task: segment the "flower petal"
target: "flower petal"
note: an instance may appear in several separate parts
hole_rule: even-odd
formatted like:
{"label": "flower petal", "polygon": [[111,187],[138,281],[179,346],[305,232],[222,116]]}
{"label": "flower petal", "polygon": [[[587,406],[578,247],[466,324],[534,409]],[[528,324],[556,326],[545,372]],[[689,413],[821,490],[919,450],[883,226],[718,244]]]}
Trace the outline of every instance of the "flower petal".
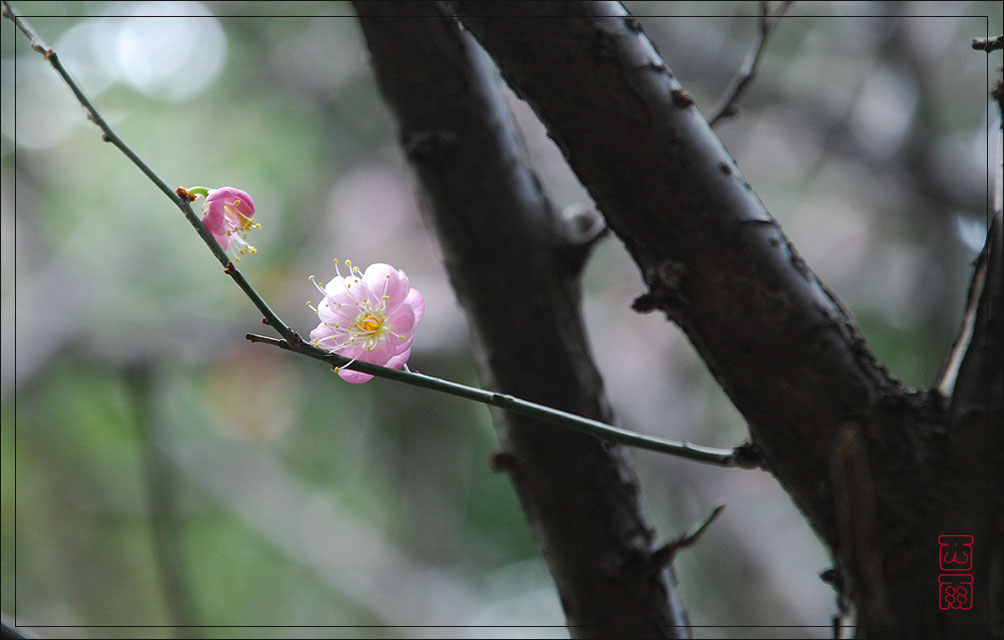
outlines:
{"label": "flower petal", "polygon": [[359,384],[367,382],[374,377],[370,374],[364,373],[347,369],[339,369],[338,374],[341,378],[347,382],[355,384]]}
{"label": "flower petal", "polygon": [[384,263],[376,263],[371,265],[365,270],[364,279],[372,295],[371,300],[374,305],[384,306],[383,296],[387,296],[386,305],[387,309],[393,309],[405,299],[410,289],[409,279],[404,272]]}
{"label": "flower petal", "polygon": [[319,324],[310,332],[309,337],[312,340],[317,339],[328,336],[332,333],[332,329],[324,323]]}
{"label": "flower petal", "polygon": [[246,247],[243,237],[233,236],[231,232],[241,231],[245,232],[251,229],[251,220],[254,215],[254,204],[249,194],[242,190],[231,187],[224,187],[217,189],[211,190],[206,197],[203,207],[202,223],[210,231],[222,250],[227,251],[233,242],[238,241],[243,254]]}
{"label": "flower petal", "polygon": [[[405,272],[385,263],[373,263],[363,273],[346,261],[350,269],[349,275],[333,277],[323,288],[324,295],[316,310],[321,323],[310,335],[312,340],[319,340],[318,346],[329,352],[336,353],[350,360],[400,369],[410,357],[416,328],[425,311],[425,303],[422,294],[412,288]],[[339,375],[347,381],[356,384],[368,381],[372,375],[349,370],[339,370]]]}
{"label": "flower petal", "polygon": [[407,335],[413,332],[416,322],[415,314],[412,307],[408,305],[401,305],[392,313],[388,316],[386,324],[387,328],[392,332],[399,335]]}
{"label": "flower petal", "polygon": [[361,309],[357,303],[352,300],[341,302],[326,296],[321,303],[327,307],[322,315],[321,307],[318,308],[319,315],[323,321],[339,325],[346,328],[352,325],[358,320]]}
{"label": "flower petal", "polygon": [[322,323],[328,323],[335,324],[340,322],[340,317],[336,311],[337,304],[333,303],[328,297],[324,297],[318,304],[317,309],[318,316]]}
{"label": "flower petal", "polygon": [[218,233],[210,229],[211,232],[214,238],[220,246],[223,251],[227,251],[234,239],[230,234],[225,233]]}
{"label": "flower petal", "polygon": [[204,203],[202,222],[210,231],[217,232],[223,229],[224,208],[221,202],[213,203],[208,201]]}
{"label": "flower petal", "polygon": [[237,209],[241,214],[249,218],[253,217],[255,209],[254,201],[248,193],[240,189],[232,187],[220,187],[209,192],[206,199],[207,203],[219,203],[221,207],[225,204],[229,204]]}
{"label": "flower petal", "polygon": [[345,279],[340,276],[334,276],[324,287],[325,296],[333,298],[350,298],[349,293],[345,286]]}
{"label": "flower petal", "polygon": [[401,341],[397,344],[396,353],[399,354],[406,350],[409,350],[413,343],[415,338],[415,334],[413,333],[407,336],[405,340]]}
{"label": "flower petal", "polygon": [[405,299],[404,303],[412,308],[415,316],[415,325],[417,326],[424,316],[425,308],[424,296],[416,289],[411,289]]}
{"label": "flower petal", "polygon": [[384,366],[393,369],[400,369],[408,360],[411,354],[410,348],[388,360]]}
{"label": "flower petal", "polygon": [[330,350],[350,360],[361,359],[366,352],[365,347],[356,343],[349,345],[345,345],[345,338],[340,339],[340,345],[336,345],[335,348]]}
{"label": "flower petal", "polygon": [[398,353],[391,338],[380,341],[369,350],[365,350],[358,356],[358,360],[382,366]]}

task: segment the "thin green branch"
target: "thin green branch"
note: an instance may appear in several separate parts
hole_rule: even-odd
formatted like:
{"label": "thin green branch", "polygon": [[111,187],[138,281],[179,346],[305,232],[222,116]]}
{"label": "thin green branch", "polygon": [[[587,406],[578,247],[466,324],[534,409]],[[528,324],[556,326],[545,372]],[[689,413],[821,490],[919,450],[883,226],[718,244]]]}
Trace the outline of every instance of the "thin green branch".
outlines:
{"label": "thin green branch", "polygon": [[189,199],[173,189],[122,140],[107,123],[100,113],[63,65],[56,51],[45,44],[28,24],[16,14],[5,0],[0,0],[3,16],[13,21],[17,28],[30,39],[31,48],[47,60],[65,82],[87,112],[87,116],[102,132],[102,139],[114,145],[140,169],[181,211],[228,274],[264,316],[269,324],[288,340],[299,340],[294,331],[281,320],[234,265],[190,206]]}
{"label": "thin green branch", "polygon": [[250,333],[245,336],[250,342],[268,344],[322,361],[333,366],[356,370],[384,378],[501,408],[582,432],[612,443],[669,454],[701,462],[723,466],[757,467],[753,459],[735,450],[711,448],[684,442],[651,437],[629,431],[601,422],[530,402],[505,394],[501,394],[411,371],[396,370],[358,361],[350,363],[347,358],[315,348],[301,341],[293,344],[286,341]]}
{"label": "thin green branch", "polygon": [[502,394],[492,392],[405,370],[396,370],[357,361],[353,362],[341,356],[323,351],[308,344],[274,312],[228,257],[190,206],[190,194],[182,187],[174,190],[117,135],[65,68],[54,50],[43,43],[27,23],[13,12],[6,0],[0,0],[3,16],[11,20],[31,40],[31,48],[43,56],[63,79],[87,112],[89,119],[102,130],[102,139],[117,147],[178,207],[231,278],[264,316],[262,321],[276,330],[283,340],[248,333],[246,338],[252,342],[269,344],[323,361],[333,366],[349,368],[380,377],[498,407],[582,432],[612,443],[664,453],[715,465],[754,468],[759,466],[755,458],[745,454],[743,446],[735,450],[719,449],[645,436],[600,422]]}

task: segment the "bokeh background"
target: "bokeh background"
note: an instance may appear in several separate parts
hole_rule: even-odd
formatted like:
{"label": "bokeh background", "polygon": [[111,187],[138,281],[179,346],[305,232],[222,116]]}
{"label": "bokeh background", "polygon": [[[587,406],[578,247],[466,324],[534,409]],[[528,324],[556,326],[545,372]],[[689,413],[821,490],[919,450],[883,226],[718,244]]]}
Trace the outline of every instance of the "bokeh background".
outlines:
{"label": "bokeh background", "polygon": [[[244,332],[266,329],[179,213],[90,123],[56,75],[6,19],[2,23],[2,370],[2,610],[44,636],[127,636],[541,636],[566,637],[560,607],[508,479],[487,464],[496,440],[486,408],[383,381],[348,386],[319,363],[244,341]],[[410,365],[424,372],[477,385],[463,316],[447,283],[436,241],[422,220],[422,201],[396,142],[395,125],[379,97],[351,6],[338,2],[13,2],[62,59],[118,133],[172,185],[238,186],[253,194],[263,229],[251,239],[260,251],[240,266],[281,316],[305,334],[317,321],[304,302],[318,298],[307,276],[330,277],[334,256],[364,265],[383,260],[406,270],[428,302]],[[772,35],[758,78],[741,101],[741,113],[717,128],[743,172],[811,266],[849,307],[878,358],[910,386],[927,385],[936,375],[960,319],[971,264],[985,236],[988,152],[997,143],[986,91],[1001,61],[970,49],[971,38],[1002,32],[1000,3],[797,2]],[[696,547],[681,553],[674,566],[697,637],[829,637],[835,597],[817,574],[830,566],[823,548],[771,476],[634,452],[644,497],[661,539],[676,537],[723,501],[728,507]],[[637,316],[628,305],[644,289],[638,272],[615,237],[600,245],[585,274],[584,311],[593,347],[621,424],[642,432],[728,448],[746,437],[745,426],[678,330],[657,315]],[[707,114],[755,42],[757,2],[627,2],[678,78]],[[538,172],[558,207],[590,202],[527,106],[510,98]]]}

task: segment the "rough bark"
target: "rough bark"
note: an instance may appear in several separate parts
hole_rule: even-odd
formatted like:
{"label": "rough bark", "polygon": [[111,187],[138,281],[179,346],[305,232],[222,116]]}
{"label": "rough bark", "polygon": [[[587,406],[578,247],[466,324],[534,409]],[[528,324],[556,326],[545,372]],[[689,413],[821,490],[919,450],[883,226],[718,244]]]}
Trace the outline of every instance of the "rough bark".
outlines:
{"label": "rough bark", "polygon": [[[437,3],[360,3],[356,6],[381,90],[399,122],[401,143],[429,198],[429,215],[441,243],[450,279],[472,325],[475,354],[483,380],[491,388],[603,421],[612,420],[599,373],[591,359],[580,313],[579,273],[589,246],[603,226],[597,214],[566,220],[555,213],[525,162],[524,152],[502,94],[499,77],[479,47]],[[557,588],[571,634],[577,637],[689,637],[689,630],[669,572],[652,561],[654,535],[640,502],[636,477],[624,453],[595,439],[514,414],[494,413],[501,445],[492,462],[510,475]]]}
{"label": "rough bark", "polygon": [[[961,637],[973,635],[1000,636],[1002,520],[998,474],[1004,460],[1001,444],[1000,363],[988,357],[999,344],[1001,328],[996,316],[986,315],[986,346],[974,347],[969,383],[958,388],[979,389],[961,410],[959,396],[946,397],[936,388],[918,391],[906,389],[876,362],[847,312],[798,255],[635,21],[615,2],[530,3],[453,2],[454,10],[495,60],[509,84],[530,103],[638,265],[648,290],[633,303],[638,311],[659,310],[683,329],[715,377],[747,420],[757,452],[832,552],[836,571],[832,575],[860,636]],[[975,536],[974,603],[971,611],[941,611],[938,607],[938,535],[958,533]],[[992,308],[1000,308],[1000,285],[981,289]],[[988,253],[987,264],[999,264],[999,240]]]}
{"label": "rough bark", "polygon": [[[998,208],[989,231],[986,244],[976,262],[962,329],[954,350],[963,354],[954,371],[951,358],[938,386],[950,398],[949,414],[945,425],[947,440],[946,484],[954,518],[953,526],[958,533],[984,532],[983,537],[975,534],[973,575],[977,599],[986,593],[986,635],[998,638],[1004,637],[1004,493],[1004,477],[1001,473],[1004,447],[1004,328],[1004,246],[1002,213]],[[948,381],[954,376],[954,386]]]}

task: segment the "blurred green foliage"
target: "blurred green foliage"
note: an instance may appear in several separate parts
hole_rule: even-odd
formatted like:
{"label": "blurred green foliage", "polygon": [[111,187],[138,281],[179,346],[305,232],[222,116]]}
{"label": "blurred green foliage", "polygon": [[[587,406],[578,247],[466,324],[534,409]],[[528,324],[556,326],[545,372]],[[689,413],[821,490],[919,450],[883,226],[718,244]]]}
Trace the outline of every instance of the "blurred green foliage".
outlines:
{"label": "blurred green foliage", "polygon": [[[176,211],[114,148],[104,144],[52,72],[7,20],[2,23],[3,312],[2,459],[2,608],[21,624],[79,626],[38,632],[81,636],[132,635],[137,629],[84,628],[91,625],[388,625],[373,629],[299,629],[298,634],[424,635],[415,625],[506,625],[500,635],[563,635],[561,611],[509,481],[487,465],[495,438],[486,409],[378,380],[360,387],[344,384],[320,365],[244,342],[243,333],[266,329]],[[315,296],[306,276],[330,277],[332,257],[391,262],[407,271],[430,304],[411,365],[439,376],[476,384],[463,316],[453,299],[385,109],[368,68],[361,34],[345,3],[158,3],[157,11],[214,22],[225,53],[215,72],[199,42],[169,42],[181,65],[158,84],[131,83],[126,71],[153,59],[162,71],[174,63],[126,46],[128,30],[167,18],[135,18],[153,5],[111,2],[14,2],[45,40],[56,47],[118,133],[171,184],[235,185],[253,194],[264,229],[252,240],[261,251],[240,266],[282,316],[305,334],[316,321],[302,302]],[[739,115],[718,129],[748,179],[814,269],[851,308],[879,359],[911,386],[931,382],[953,338],[977,241],[985,197],[986,85],[995,72],[968,40],[1002,29],[998,3],[945,3],[938,17],[915,18],[932,4],[797,3],[775,34]],[[696,625],[828,625],[833,593],[815,577],[828,559],[790,503],[770,477],[637,454],[642,487],[660,538],[676,537],[724,499],[730,507],[697,546],[675,564],[684,600]],[[650,433],[728,447],[745,437],[745,427],[679,333],[662,319],[627,310],[643,285],[620,245],[610,240],[599,248],[586,274],[584,310],[596,354],[622,424]],[[699,106],[714,104],[753,42],[757,3],[648,3],[628,3]],[[586,198],[525,106],[512,99],[536,168],[560,207]],[[142,629],[151,635],[234,635],[232,629]],[[206,81],[197,94],[171,99],[179,83]],[[744,629],[708,628],[697,634],[743,636]],[[436,632],[480,636],[489,630],[458,627]],[[800,627],[787,633],[826,636],[830,629]],[[240,632],[281,636],[290,630],[257,629]]]}

